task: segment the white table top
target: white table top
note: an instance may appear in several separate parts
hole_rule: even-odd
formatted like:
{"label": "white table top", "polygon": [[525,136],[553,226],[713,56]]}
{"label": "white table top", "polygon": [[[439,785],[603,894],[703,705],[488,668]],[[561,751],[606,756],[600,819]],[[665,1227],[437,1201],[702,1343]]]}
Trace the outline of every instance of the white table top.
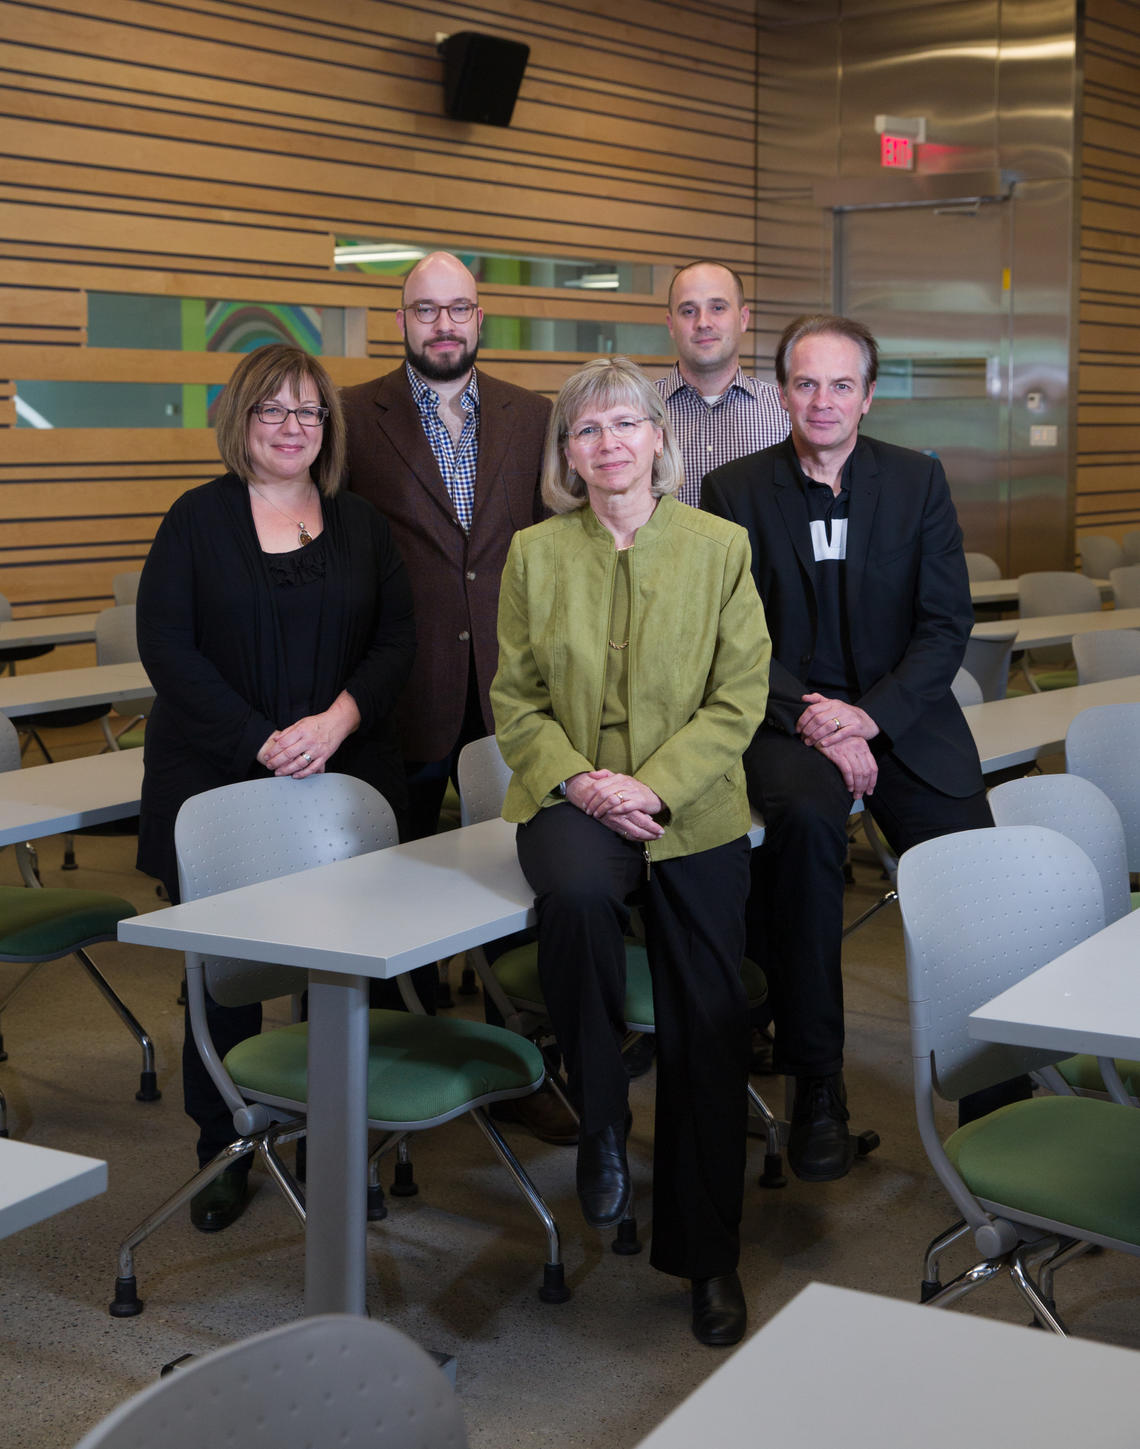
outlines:
{"label": "white table top", "polygon": [[138,812],[143,770],[142,749],[130,749],[0,773],[0,846],[74,830],[134,815]]}
{"label": "white table top", "polygon": [[[975,605],[1016,604],[1020,602],[1020,580],[1016,578],[1002,578],[994,580],[970,581],[971,600]],[[1111,600],[1114,595],[1110,579],[1092,579],[1100,590],[1103,599]]]}
{"label": "white table top", "polygon": [[1058,1055],[1081,1052],[1101,1056],[1135,1059],[1140,1053],[1140,912],[1132,912],[1026,977],[972,1013],[969,1019],[969,1035],[978,1039],[1058,1051]]}
{"label": "white table top", "polygon": [[0,621],[0,649],[94,641],[96,613],[76,614],[33,617]]}
{"label": "white table top", "polygon": [[1103,610],[989,622],[973,625],[972,636],[976,638],[1002,637],[1013,624],[1017,626],[1017,636],[1011,645],[1015,650],[1069,643],[1075,635],[1111,629],[1140,629],[1140,607],[1108,610]]}
{"label": "white table top", "polygon": [[1069,725],[1077,712],[1095,705],[1140,701],[1140,675],[1121,679],[993,701],[966,707],[963,712],[973,734],[985,773],[1036,760],[1037,756],[1061,749]]}
{"label": "white table top", "polygon": [[119,700],[154,696],[154,692],[141,663],[127,663],[0,677],[0,712],[12,717],[107,702],[112,704]]}
{"label": "white table top", "polygon": [[105,1161],[0,1137],[0,1237],[8,1236],[105,1191],[107,1186],[107,1165]]}
{"label": "white table top", "polygon": [[1069,1449],[1084,1442],[1099,1449],[1129,1449],[1136,1441],[1135,1394],[1140,1358],[1134,1351],[1041,1332],[948,1309],[935,1308],[813,1283],[745,1343],[656,1429],[640,1442],[638,1449],[690,1449],[703,1445],[732,1449],[772,1444],[782,1449],[896,1449],[917,1444],[926,1449],[1000,1449],[1032,1444],[1037,1449]]}

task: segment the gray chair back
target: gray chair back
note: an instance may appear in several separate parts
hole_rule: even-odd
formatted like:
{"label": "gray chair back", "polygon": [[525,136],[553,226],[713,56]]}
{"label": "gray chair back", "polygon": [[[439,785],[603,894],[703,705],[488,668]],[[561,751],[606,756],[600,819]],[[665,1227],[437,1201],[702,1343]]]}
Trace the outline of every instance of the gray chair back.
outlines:
{"label": "gray chair back", "polygon": [[1090,535],[1079,538],[1079,542],[1082,574],[1093,579],[1107,579],[1114,568],[1120,567],[1125,562],[1122,545],[1116,540],[1107,536]]}
{"label": "gray chair back", "polygon": [[1140,871],[1140,739],[1140,703],[1124,703],[1092,707],[1081,712],[1070,723],[1065,742],[1066,770],[1093,782],[1107,795],[1119,813],[1125,833],[1128,869],[1132,874]]}
{"label": "gray chair back", "polygon": [[[96,617],[95,628],[96,665],[138,662],[139,656],[136,634],[136,606],[132,603],[103,609]],[[153,695],[117,701],[114,707],[117,714],[124,718],[147,717],[153,704]]]}
{"label": "gray chair back", "polygon": [[982,553],[966,552],[965,557],[969,581],[978,582],[996,580],[1002,577],[999,565],[989,556]]}
{"label": "gray chair back", "polygon": [[133,605],[136,601],[141,574],[141,570],[136,570],[115,575],[112,582],[112,590],[116,606]]}
{"label": "gray chair back", "polygon": [[461,809],[461,824],[464,826],[496,818],[500,815],[512,772],[503,759],[494,735],[469,742],[461,751],[457,767],[458,785]]}
{"label": "gray chair back", "polygon": [[242,1442],[291,1449],[336,1445],[338,1449],[466,1449],[468,1442],[455,1394],[440,1368],[422,1348],[390,1325],[358,1316],[326,1315],[297,1320],[201,1356],[154,1383],[119,1406],[81,1440],[75,1449],[188,1449]]}
{"label": "gray chair back", "polygon": [[1066,1054],[980,1041],[969,1036],[968,1017],[973,1010],[1100,929],[1104,923],[1103,895],[1095,866],[1085,853],[1067,837],[1036,825],[959,832],[923,842],[906,851],[898,863],[897,888],[904,925],[913,1056],[916,1063],[916,1083],[929,1069],[935,1091],[953,1100],[1049,1064]]}
{"label": "gray chair back", "polygon": [[1013,641],[1017,638],[1017,623],[1011,623],[1007,629],[991,638],[982,638],[971,635],[967,642],[962,666],[977,682],[981,690],[983,700],[988,701],[1006,698]]}
{"label": "gray chair back", "polygon": [[[303,780],[277,777],[235,783],[191,797],[180,810],[174,827],[181,897],[189,901],[390,846],[398,840],[397,826],[391,807],[371,785],[344,774],[319,774]],[[308,973],[297,968],[187,953],[187,969],[202,966],[208,992],[223,1005],[238,1005],[304,990]]]}
{"label": "gray chair back", "polygon": [[1140,563],[1140,530],[1135,530],[1124,534],[1121,540],[1125,563],[1130,564]]}
{"label": "gray chair back", "polygon": [[982,703],[984,698],[979,684],[965,668],[959,669],[952,683],[952,692],[959,705],[963,707]]}
{"label": "gray chair back", "polygon": [[1134,563],[1112,569],[1108,576],[1112,586],[1114,602],[1118,608],[1140,607],[1140,564]]}
{"label": "gray chair back", "polygon": [[[1102,604],[1099,588],[1091,579],[1077,573],[1064,571],[1043,571],[1024,574],[1019,577],[1020,613],[1023,617],[1100,611]],[[1071,648],[1065,644],[1028,651],[1036,663],[1068,664],[1072,657]]]}
{"label": "gray chair back", "polygon": [[1091,781],[1074,774],[1049,774],[1016,778],[993,788],[987,798],[997,826],[1037,825],[1060,832],[1080,847],[1095,865],[1102,886],[1106,924],[1121,918],[1132,910],[1124,828],[1118,811],[1104,792]]}
{"label": "gray chair back", "polygon": [[1140,630],[1123,629],[1102,631],[1074,636],[1072,643],[1080,684],[1088,684],[1140,674]]}
{"label": "gray chair back", "polygon": [[20,769],[22,763],[19,736],[14,724],[6,715],[0,714],[0,773]]}

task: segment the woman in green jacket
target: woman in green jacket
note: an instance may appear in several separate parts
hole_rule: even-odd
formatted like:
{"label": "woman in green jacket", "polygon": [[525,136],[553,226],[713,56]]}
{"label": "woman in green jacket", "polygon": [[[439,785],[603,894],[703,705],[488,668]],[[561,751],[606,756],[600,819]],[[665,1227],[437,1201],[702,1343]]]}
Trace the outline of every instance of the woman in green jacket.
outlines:
{"label": "woman in green jacket", "polygon": [[659,393],[633,362],[616,357],[594,360],[567,381],[557,399],[546,448],[542,493],[555,516],[514,536],[503,577],[499,613],[499,668],[491,692],[500,748],[513,773],[503,815],[517,824],[519,862],[536,893],[540,978],[581,1120],[577,1183],[584,1216],[595,1227],[620,1222],[630,1204],[628,1081],[621,1055],[628,901],[633,894],[642,910],[653,981],[658,1056],[652,1260],[656,1268],[692,1281],[693,1331],[702,1342],[729,1345],[744,1335],[746,1309],[737,1271],[744,1170],[749,1032],[740,972],[748,878],[750,816],[740,758],[765,712],[770,645],[743,530],[670,498],[682,478],[681,464]]}

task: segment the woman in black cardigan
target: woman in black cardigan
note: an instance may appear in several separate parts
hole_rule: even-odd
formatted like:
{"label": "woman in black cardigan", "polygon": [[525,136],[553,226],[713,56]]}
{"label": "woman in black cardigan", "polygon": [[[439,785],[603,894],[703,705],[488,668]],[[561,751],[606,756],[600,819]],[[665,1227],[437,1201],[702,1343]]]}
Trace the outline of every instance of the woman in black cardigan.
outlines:
{"label": "woman in black cardigan", "polygon": [[[391,711],[410,671],[415,647],[410,588],[386,521],[365,500],[340,490],[346,436],[337,392],[320,363],[297,348],[273,343],[249,354],[239,363],[219,403],[215,436],[228,473],[181,496],[161,523],[142,574],[137,604],[138,652],[157,693],[145,735],[138,866],[162,881],[172,901],[179,900],[173,833],[178,808],[194,794],[231,782],[275,774],[301,778],[332,769],[373,783],[401,816],[405,803],[404,777]],[[204,1165],[232,1139],[231,1115],[208,1077],[188,1033],[182,1058],[187,1113],[199,1124],[198,1160]],[[225,1173],[193,1200],[191,1218],[204,1232],[223,1229],[239,1215],[245,1203],[246,1169]],[[210,1003],[210,1028],[221,1053],[260,1029],[260,1006],[226,1009]]]}

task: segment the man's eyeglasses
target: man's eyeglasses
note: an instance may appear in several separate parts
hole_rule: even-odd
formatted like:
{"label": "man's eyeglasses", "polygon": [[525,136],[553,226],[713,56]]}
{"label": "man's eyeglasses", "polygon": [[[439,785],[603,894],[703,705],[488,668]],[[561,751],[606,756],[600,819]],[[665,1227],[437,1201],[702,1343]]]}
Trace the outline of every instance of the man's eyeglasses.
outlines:
{"label": "man's eyeglasses", "polygon": [[424,301],[416,302],[408,306],[405,310],[410,313],[422,324],[430,324],[436,321],[442,311],[446,313],[452,322],[462,324],[468,322],[477,310],[476,302],[462,300],[443,307]]}
{"label": "man's eyeglasses", "polygon": [[263,424],[281,425],[291,413],[302,427],[318,427],[329,417],[329,408],[322,406],[304,405],[297,408],[288,408],[276,402],[263,402],[253,406],[251,410]]}
{"label": "man's eyeglasses", "polygon": [[590,424],[568,434],[569,438],[580,444],[591,445],[600,443],[604,432],[609,432],[616,440],[629,440],[637,431],[642,423],[651,420],[646,417],[634,419],[624,419],[609,425]]}

